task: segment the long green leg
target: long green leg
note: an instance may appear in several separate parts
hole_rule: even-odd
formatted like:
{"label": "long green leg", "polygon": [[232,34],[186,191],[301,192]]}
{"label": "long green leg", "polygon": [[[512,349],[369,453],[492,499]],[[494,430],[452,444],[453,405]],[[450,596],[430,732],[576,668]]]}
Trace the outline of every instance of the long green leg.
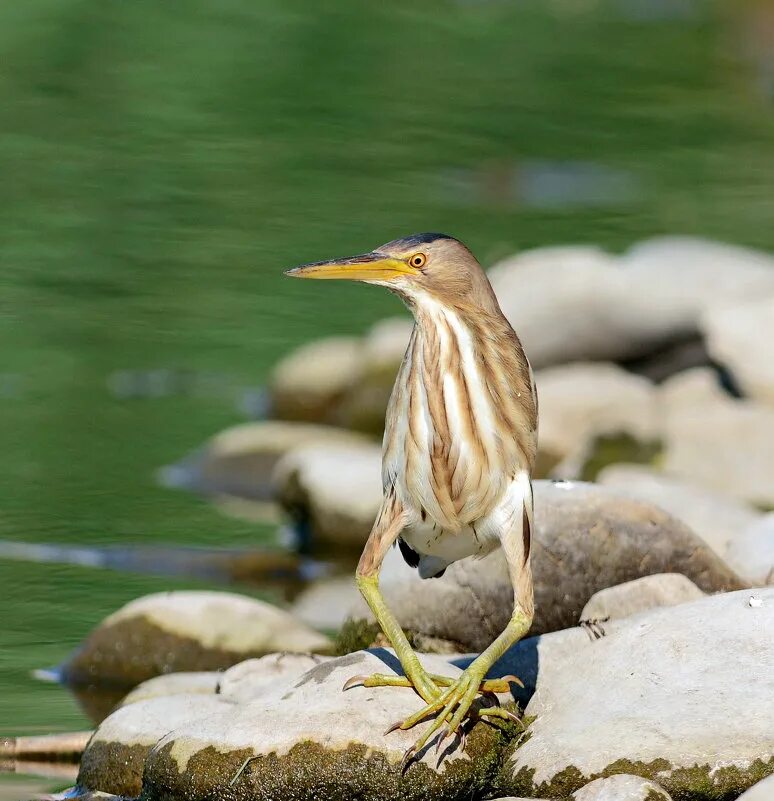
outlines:
{"label": "long green leg", "polygon": [[410,749],[409,757],[420,750],[440,728],[446,724],[447,729],[443,739],[447,736],[456,734],[462,722],[468,714],[487,673],[508,648],[523,637],[531,626],[531,617],[518,605],[506,628],[485,651],[481,653],[444,693],[441,697],[430,703],[422,710],[413,715],[401,724],[400,728],[410,728],[424,718],[438,711],[440,702],[445,704],[433,723]]}
{"label": "long green leg", "polygon": [[[392,613],[387,606],[379,589],[377,575],[367,576],[358,574],[357,579],[358,586],[382,630],[392,645],[409,681],[426,703],[431,704],[440,693],[438,687],[421,665],[405,634]],[[362,683],[368,686],[377,686],[375,681],[366,679]],[[345,687],[352,686],[349,681]],[[396,686],[390,681],[388,685]]]}

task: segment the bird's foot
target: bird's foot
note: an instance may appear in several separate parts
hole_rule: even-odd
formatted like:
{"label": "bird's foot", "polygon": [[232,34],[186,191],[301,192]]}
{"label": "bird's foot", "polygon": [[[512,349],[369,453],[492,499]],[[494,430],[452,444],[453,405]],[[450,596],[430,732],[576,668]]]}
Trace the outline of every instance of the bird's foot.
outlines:
{"label": "bird's foot", "polygon": [[[381,674],[352,676],[345,684],[343,688],[344,691],[356,686],[373,687],[387,686],[392,687],[413,687],[428,704],[438,698],[444,688],[448,688],[458,680],[446,676],[435,674],[424,674],[426,679],[425,686],[430,697],[426,697],[420,688],[408,676]],[[510,684],[514,683],[522,687],[524,686],[520,679],[512,674],[498,679],[487,679],[480,682],[478,692],[485,695],[496,695],[510,692]]]}
{"label": "bird's foot", "polygon": [[[455,679],[434,674],[425,674],[434,689],[432,697],[428,699],[411,680],[404,676],[378,674],[354,677],[346,683],[344,689],[359,685],[370,687],[382,686],[415,687],[426,702],[426,706],[403,721],[399,721],[388,728],[385,734],[399,729],[407,730],[429,717],[435,715],[434,721],[417,741],[404,753],[403,768],[407,766],[417,753],[421,751],[434,735],[444,727],[436,744],[436,753],[449,737],[461,735],[464,744],[465,733],[462,729],[463,722],[470,717],[488,720],[498,718],[519,721],[511,712],[499,709],[496,694],[509,692],[511,682],[523,686],[522,682],[515,676],[506,676],[499,679],[485,679],[478,670],[468,669]],[[471,710],[473,703],[479,695],[487,696],[488,702],[496,705]]]}

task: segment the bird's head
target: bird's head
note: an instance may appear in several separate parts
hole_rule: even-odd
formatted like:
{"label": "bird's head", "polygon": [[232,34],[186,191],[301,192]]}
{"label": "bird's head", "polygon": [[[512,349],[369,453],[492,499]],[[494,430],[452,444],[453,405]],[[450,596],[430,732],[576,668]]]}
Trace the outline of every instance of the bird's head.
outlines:
{"label": "bird's head", "polygon": [[389,242],[368,253],[356,256],[311,263],[288,270],[286,274],[294,277],[317,279],[347,279],[385,286],[398,294],[411,303],[421,302],[424,297],[446,303],[469,302],[477,300],[481,304],[494,298],[489,282],[475,257],[464,244],[450,236],[425,232]]}

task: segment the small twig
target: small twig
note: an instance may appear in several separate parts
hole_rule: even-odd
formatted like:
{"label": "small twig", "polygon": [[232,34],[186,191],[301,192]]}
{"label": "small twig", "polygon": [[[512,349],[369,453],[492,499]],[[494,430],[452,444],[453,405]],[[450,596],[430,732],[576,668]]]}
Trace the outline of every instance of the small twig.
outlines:
{"label": "small twig", "polygon": [[229,783],[229,787],[233,787],[246,769],[250,762],[258,758],[258,755],[254,755],[246,758],[234,776]]}

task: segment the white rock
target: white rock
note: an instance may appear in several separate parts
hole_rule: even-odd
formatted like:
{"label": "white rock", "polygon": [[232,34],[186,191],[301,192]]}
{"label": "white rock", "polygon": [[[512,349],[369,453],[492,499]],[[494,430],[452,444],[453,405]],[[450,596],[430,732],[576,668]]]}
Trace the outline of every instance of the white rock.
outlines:
{"label": "white rock", "polygon": [[774,340],[774,289],[767,295],[752,298],[739,303],[709,310],[702,318],[702,328],[710,354],[729,369],[744,395],[774,406],[774,360],[771,356],[771,344]]}
{"label": "white rock", "polygon": [[[540,450],[555,458],[572,463],[581,463],[589,444],[597,436],[609,434],[628,434],[638,440],[649,441],[657,439],[659,434],[659,421],[656,389],[648,380],[625,371],[613,364],[599,363],[577,363],[539,370],[535,376],[540,404]],[[577,477],[577,474],[568,475],[568,470],[559,468],[563,477]]]}
{"label": "white rock", "polygon": [[736,801],[772,801],[774,798],[774,775],[771,775],[757,783],[744,792]]}
{"label": "white rock", "polygon": [[172,696],[181,694],[188,695],[196,694],[215,695],[222,673],[216,671],[190,671],[192,672],[171,673],[157,676],[141,683],[122,699],[120,706],[124,706],[151,698]]}
{"label": "white rock", "polygon": [[[604,468],[597,477],[597,483],[610,487],[630,497],[656,504],[684,522],[708,543],[716,553],[725,558],[729,545],[760,517],[760,513],[752,506],[716,490],[711,490],[689,481],[671,476],[644,465],[616,464]],[[739,575],[749,578],[744,572]]]}
{"label": "white rock", "polygon": [[770,512],[752,524],[730,542],[725,557],[729,565],[752,584],[757,585],[774,584],[774,512]]}
{"label": "white rock", "polygon": [[665,790],[655,783],[638,776],[623,774],[619,774],[608,777],[596,779],[577,791],[572,796],[573,801],[671,801],[671,797]]}
{"label": "white rock", "polygon": [[646,612],[622,621],[590,647],[554,660],[543,655],[539,640],[532,658],[539,666],[536,689],[525,714],[535,715],[530,738],[513,751],[506,761],[510,792],[547,796],[574,791],[622,761],[641,768],[646,778],[658,759],[657,780],[672,796],[689,797],[696,780],[723,787],[724,794],[741,793],[757,778],[760,764],[774,759],[774,640],[774,587],[754,590],[764,603],[758,608],[749,607],[750,590],[721,594],[677,606]]}
{"label": "white rock", "polygon": [[248,701],[270,692],[272,688],[299,677],[317,665],[332,657],[310,654],[278,653],[244,661],[225,671],[221,676],[219,683],[219,693],[224,699],[234,702]]}
{"label": "white rock", "polygon": [[774,418],[774,409],[751,401],[733,399],[720,391],[710,370],[695,369],[671,378],[661,388],[665,448],[661,465],[665,471],[750,503],[767,506],[774,505]]}
{"label": "white rock", "polygon": [[489,270],[488,275],[502,309],[519,336],[533,366],[537,368],[569,361],[589,359],[615,359],[640,346],[627,332],[625,317],[619,314],[619,300],[623,292],[616,258],[598,248],[585,246],[543,247],[523,252],[498,263]]}
{"label": "white rock", "polygon": [[339,445],[301,447],[286,454],[276,466],[273,479],[278,501],[293,514],[300,509],[307,518],[313,536],[319,542],[341,546],[363,546],[375,519],[382,499],[381,471],[381,448],[377,445]]}
{"label": "white rock", "polygon": [[589,600],[580,614],[580,621],[598,621],[624,618],[653,608],[673,606],[704,597],[705,593],[684,575],[677,573],[660,573],[646,576],[598,591]]}
{"label": "white rock", "polygon": [[355,337],[330,337],[311,342],[295,350],[278,363],[272,373],[269,383],[273,409],[276,415],[284,419],[318,421],[328,421],[328,410],[358,381],[362,371],[362,340]]}
{"label": "white rock", "polygon": [[354,572],[348,576],[320,580],[311,584],[300,593],[291,606],[291,612],[298,619],[317,630],[338,630],[346,619],[348,610],[359,600],[360,596],[354,581]]}
{"label": "white rock", "polygon": [[271,472],[280,457],[294,448],[305,445],[343,443],[354,444],[368,442],[363,435],[335,427],[308,423],[273,421],[262,421],[234,426],[216,434],[201,447],[178,463],[162,468],[159,473],[160,480],[165,486],[186,489],[219,499],[232,498],[263,501],[271,498]]}
{"label": "white rock", "polygon": [[134,798],[140,794],[144,763],[152,746],[166,733],[181,725],[191,725],[197,718],[205,718],[224,709],[231,713],[237,708],[217,696],[177,694],[172,696],[151,698],[121,707],[102,722],[87,745],[82,758],[77,783],[79,787],[89,790],[97,790]]}
{"label": "white rock", "polygon": [[637,321],[650,318],[655,324],[651,334],[668,332],[672,335],[688,334],[698,330],[700,316],[705,310],[724,305],[734,300],[759,297],[762,292],[774,291],[774,258],[768,253],[713,241],[681,236],[665,236],[646,240],[633,246],[621,257],[620,264],[625,274],[629,310],[635,312]]}
{"label": "white rock", "polygon": [[[404,753],[430,724],[429,720],[410,730],[384,733],[388,726],[420,709],[422,702],[411,688],[355,687],[343,692],[343,684],[355,674],[392,673],[398,662],[392,652],[381,649],[369,652],[357,652],[316,666],[301,676],[274,685],[263,695],[170,732],[158,742],[145,763],[143,793],[150,798],[176,798],[197,801],[238,793],[240,798],[258,799],[281,798],[310,799],[357,798],[366,801],[391,801],[411,797],[429,800],[470,798],[491,776],[491,762],[501,742],[490,727],[479,723],[469,735],[466,749],[447,750],[441,763],[430,747],[419,754],[419,764],[404,772],[400,764]],[[438,657],[420,657],[426,670],[454,677],[460,671]],[[488,754],[486,759],[474,759],[471,754]]]}
{"label": "white rock", "polygon": [[307,626],[287,612],[262,601],[233,593],[206,591],[175,591],[144,596],[129,603],[105,619],[88,637],[63,667],[68,680],[77,683],[101,681],[131,687],[157,675],[177,672],[224,669],[248,658],[281,651],[314,652],[331,648],[330,640]]}
{"label": "white rock", "polygon": [[575,360],[618,360],[642,355],[673,340],[697,333],[701,313],[729,300],[759,297],[761,293],[774,291],[774,260],[769,254],[714,242],[684,237],[661,237],[637,244],[619,258],[593,247],[575,246],[540,248],[519,254],[495,265],[488,273],[503,311],[516,329],[535,368]]}
{"label": "white rock", "polygon": [[366,335],[363,341],[363,368],[366,373],[386,374],[394,378],[405,354],[414,323],[409,317],[395,317],[384,319],[373,325]]}

